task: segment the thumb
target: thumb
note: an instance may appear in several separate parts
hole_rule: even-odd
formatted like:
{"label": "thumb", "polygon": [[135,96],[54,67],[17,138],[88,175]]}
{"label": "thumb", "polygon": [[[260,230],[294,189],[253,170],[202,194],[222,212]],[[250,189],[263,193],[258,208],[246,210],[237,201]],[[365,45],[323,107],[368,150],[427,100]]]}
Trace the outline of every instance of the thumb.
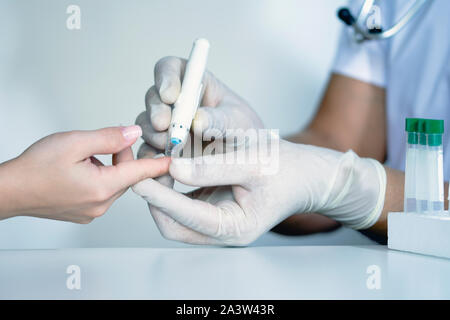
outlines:
{"label": "thumb", "polygon": [[246,185],[250,178],[258,173],[258,165],[245,162],[240,163],[239,158],[236,154],[238,152],[229,152],[227,153],[219,154],[193,158],[173,158],[169,170],[171,176],[176,180],[188,185],[201,187],[227,185]]}
{"label": "thumb", "polygon": [[86,158],[96,154],[113,154],[118,153],[128,147],[135,143],[138,138],[142,135],[142,130],[140,126],[134,125],[135,126],[121,127],[112,127],[95,130],[77,132],[75,136],[76,138],[73,144],[81,157]]}

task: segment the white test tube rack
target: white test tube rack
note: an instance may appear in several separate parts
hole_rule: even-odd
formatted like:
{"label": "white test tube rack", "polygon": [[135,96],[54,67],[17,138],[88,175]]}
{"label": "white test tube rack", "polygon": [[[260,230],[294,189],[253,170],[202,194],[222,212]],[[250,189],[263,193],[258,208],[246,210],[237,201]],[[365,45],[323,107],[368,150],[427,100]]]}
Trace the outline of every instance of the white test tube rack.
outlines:
{"label": "white test tube rack", "polygon": [[[450,213],[443,210],[444,193],[443,188],[443,171],[442,144],[443,122],[419,119],[428,123],[428,131],[417,130],[417,135],[412,134],[412,123],[407,120],[406,129],[408,135],[407,144],[407,154],[416,148],[424,147],[419,136],[424,137],[427,132],[427,140],[426,147],[431,146],[428,161],[434,162],[430,165],[417,158],[413,159],[407,157],[405,181],[405,212],[392,212],[388,214],[388,248],[398,250],[446,258],[450,258]],[[428,204],[424,210],[424,192],[427,192]],[[418,170],[412,170],[410,165],[417,166]],[[421,127],[421,122],[418,122],[414,124]],[[436,153],[436,146],[441,152]],[[434,130],[437,123],[440,127]],[[412,203],[411,199],[415,199],[416,203]]]}

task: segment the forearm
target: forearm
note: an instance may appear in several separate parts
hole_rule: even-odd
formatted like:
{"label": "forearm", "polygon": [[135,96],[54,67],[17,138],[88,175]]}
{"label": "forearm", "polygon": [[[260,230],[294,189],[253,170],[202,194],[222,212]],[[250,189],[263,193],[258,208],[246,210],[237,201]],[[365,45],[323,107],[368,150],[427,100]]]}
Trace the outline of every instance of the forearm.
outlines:
{"label": "forearm", "polygon": [[286,140],[295,143],[313,145],[340,151],[345,151],[338,141],[335,141],[332,136],[327,135],[327,134],[314,129],[309,127],[308,127],[298,133],[283,138]]}
{"label": "forearm", "polygon": [[15,159],[5,162],[0,164],[0,220],[20,215],[20,199],[18,199],[19,194],[16,189],[17,181],[18,177],[16,176],[16,172],[14,163]]}

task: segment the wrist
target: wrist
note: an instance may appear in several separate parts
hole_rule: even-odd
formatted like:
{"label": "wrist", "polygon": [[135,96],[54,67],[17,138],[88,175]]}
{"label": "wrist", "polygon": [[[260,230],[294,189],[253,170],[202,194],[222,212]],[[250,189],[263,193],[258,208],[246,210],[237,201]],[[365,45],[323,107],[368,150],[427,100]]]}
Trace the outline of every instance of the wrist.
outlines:
{"label": "wrist", "polygon": [[369,228],[377,222],[382,211],[384,203],[386,188],[386,173],[384,167],[376,160],[365,158],[359,158],[354,152],[350,151],[343,155],[337,170],[336,178],[332,186],[329,199],[321,212],[346,226],[357,230]]}
{"label": "wrist", "polygon": [[24,202],[21,196],[24,192],[20,189],[21,181],[21,171],[18,165],[18,157],[0,164],[0,220],[17,216],[23,215]]}

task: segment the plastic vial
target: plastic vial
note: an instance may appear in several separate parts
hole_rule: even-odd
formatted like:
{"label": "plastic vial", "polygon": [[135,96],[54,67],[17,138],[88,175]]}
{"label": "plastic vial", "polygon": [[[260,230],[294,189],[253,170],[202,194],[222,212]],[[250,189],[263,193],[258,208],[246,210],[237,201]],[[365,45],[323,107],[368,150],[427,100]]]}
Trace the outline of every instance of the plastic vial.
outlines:
{"label": "plastic vial", "polygon": [[429,178],[428,169],[427,138],[425,131],[425,119],[418,119],[418,143],[416,156],[415,171],[416,202],[416,212],[421,213],[425,213],[428,209],[429,187]]}
{"label": "plastic vial", "polygon": [[443,144],[444,122],[443,120],[425,120],[425,132],[427,136],[427,169],[429,194],[428,199],[428,212],[435,214],[442,214],[444,211],[444,188],[443,165]]}
{"label": "plastic vial", "polygon": [[418,146],[418,119],[411,118],[407,118],[405,122],[406,137],[407,141],[406,148],[405,176],[404,197],[404,212],[417,212],[416,203],[416,173],[415,175],[416,167],[416,161]]}

